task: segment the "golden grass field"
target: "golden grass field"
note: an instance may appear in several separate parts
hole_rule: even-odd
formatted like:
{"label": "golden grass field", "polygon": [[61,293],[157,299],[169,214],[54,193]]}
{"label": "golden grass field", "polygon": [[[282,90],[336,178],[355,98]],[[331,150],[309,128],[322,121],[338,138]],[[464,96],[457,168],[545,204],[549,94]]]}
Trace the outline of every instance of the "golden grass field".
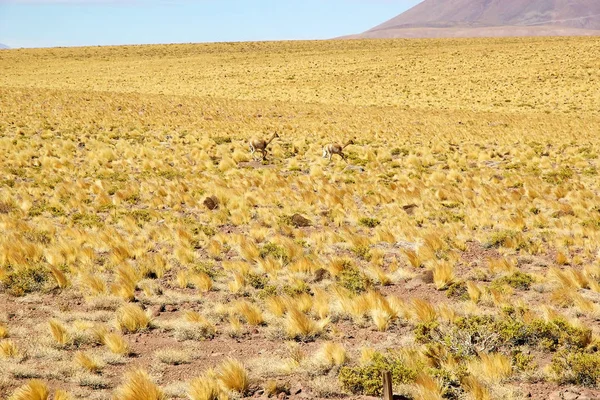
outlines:
{"label": "golden grass field", "polygon": [[[36,49],[0,51],[0,349],[0,399],[217,399],[246,397],[349,398],[381,394],[380,371],[392,370],[395,392],[412,399],[545,399],[552,395],[600,396],[600,183],[598,176],[600,116],[600,39],[596,38],[489,39],[289,42]],[[250,138],[267,138],[277,131],[266,161],[253,161],[248,148]],[[321,157],[324,144],[355,140],[345,151],[349,164],[335,156],[331,162]],[[203,202],[213,195],[219,207],[210,211]],[[299,227],[297,213],[310,221]]]}

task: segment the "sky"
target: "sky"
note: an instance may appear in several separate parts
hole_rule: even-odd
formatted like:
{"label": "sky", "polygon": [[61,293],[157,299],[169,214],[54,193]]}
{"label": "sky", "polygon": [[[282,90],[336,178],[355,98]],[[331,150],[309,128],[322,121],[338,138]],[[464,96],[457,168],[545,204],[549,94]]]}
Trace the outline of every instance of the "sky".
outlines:
{"label": "sky", "polygon": [[13,48],[164,43],[183,43],[279,40],[327,39],[348,34],[359,33],[390,19],[417,4],[419,0],[186,0],[0,0],[0,42]]}

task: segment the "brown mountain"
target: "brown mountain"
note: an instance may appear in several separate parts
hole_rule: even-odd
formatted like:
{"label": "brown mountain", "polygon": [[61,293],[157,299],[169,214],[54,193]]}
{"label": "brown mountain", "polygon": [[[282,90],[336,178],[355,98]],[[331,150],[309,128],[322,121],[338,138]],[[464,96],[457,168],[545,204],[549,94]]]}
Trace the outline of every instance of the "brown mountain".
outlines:
{"label": "brown mountain", "polygon": [[457,37],[480,36],[528,36],[551,35],[600,35],[600,0],[425,0],[416,6],[394,18],[363,33],[350,37],[377,38],[408,37]]}

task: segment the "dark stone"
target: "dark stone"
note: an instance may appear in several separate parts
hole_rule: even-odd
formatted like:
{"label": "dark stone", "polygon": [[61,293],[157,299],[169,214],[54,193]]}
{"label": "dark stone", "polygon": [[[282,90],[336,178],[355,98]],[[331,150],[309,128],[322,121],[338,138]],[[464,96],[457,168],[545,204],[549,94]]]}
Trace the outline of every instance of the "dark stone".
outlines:
{"label": "dark stone", "polygon": [[219,201],[217,197],[215,196],[210,196],[205,199],[203,203],[209,210],[214,210],[218,208],[219,206]]}
{"label": "dark stone", "polygon": [[421,281],[427,284],[430,284],[434,282],[433,275],[433,271],[429,270],[425,271],[425,273],[424,271],[420,277]]}
{"label": "dark stone", "polygon": [[326,270],[322,268],[319,268],[319,269],[315,271],[315,282],[320,282],[325,279],[329,277],[330,277],[330,273]]}
{"label": "dark stone", "polygon": [[411,215],[414,213],[414,209],[418,207],[416,204],[411,204],[403,206],[404,211],[408,214]]}
{"label": "dark stone", "polygon": [[306,218],[299,214],[294,214],[291,218],[292,225],[296,227],[307,227],[312,225],[312,222]]}

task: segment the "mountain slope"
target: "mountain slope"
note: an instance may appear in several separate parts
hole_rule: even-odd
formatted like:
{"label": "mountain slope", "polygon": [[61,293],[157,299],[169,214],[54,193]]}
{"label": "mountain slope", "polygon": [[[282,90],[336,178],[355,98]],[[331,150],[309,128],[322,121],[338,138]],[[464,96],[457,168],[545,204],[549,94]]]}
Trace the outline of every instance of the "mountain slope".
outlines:
{"label": "mountain slope", "polygon": [[355,37],[426,37],[457,36],[508,36],[600,34],[600,0],[424,0],[423,2],[400,15]]}
{"label": "mountain slope", "polygon": [[10,47],[1,43],[0,44],[0,49],[9,49]]}

